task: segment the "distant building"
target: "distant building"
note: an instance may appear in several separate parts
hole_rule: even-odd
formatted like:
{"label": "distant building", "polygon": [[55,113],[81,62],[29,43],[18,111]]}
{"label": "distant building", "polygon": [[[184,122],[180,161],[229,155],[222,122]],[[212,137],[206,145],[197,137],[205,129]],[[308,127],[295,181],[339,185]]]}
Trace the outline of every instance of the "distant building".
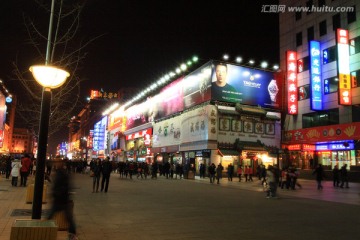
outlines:
{"label": "distant building", "polygon": [[12,140],[10,148],[10,152],[13,153],[33,153],[35,140],[34,136],[35,135],[28,130],[29,129],[21,128],[14,128],[12,136]]}

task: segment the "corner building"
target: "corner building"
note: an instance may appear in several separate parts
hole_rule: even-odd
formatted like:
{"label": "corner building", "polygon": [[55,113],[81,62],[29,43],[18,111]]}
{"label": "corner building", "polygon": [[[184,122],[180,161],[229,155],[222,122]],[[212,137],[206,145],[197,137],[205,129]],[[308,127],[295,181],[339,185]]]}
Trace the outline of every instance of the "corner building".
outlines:
{"label": "corner building", "polygon": [[[206,170],[210,163],[222,163],[225,172],[230,163],[235,166],[235,172],[238,166],[250,166],[255,171],[258,164],[278,164],[281,132],[281,86],[279,77],[277,73],[222,62],[210,61],[187,75],[174,80],[160,89],[157,93],[143,101],[133,105],[126,109],[121,107],[109,115],[109,130],[113,131],[110,135],[110,145],[117,145],[122,147],[120,161],[145,161],[149,163],[156,161],[161,164],[168,162],[172,164],[182,164],[189,179],[198,173],[200,164],[205,164]],[[232,86],[225,89],[216,89],[216,69],[218,65],[226,66],[227,83]]]}
{"label": "corner building", "polygon": [[[311,0],[291,1],[279,0],[279,6],[285,6],[285,11],[279,13],[280,47],[280,67],[285,76],[285,100],[286,105],[282,147],[287,155],[288,164],[304,169],[314,168],[317,164],[321,164],[331,170],[336,164],[340,167],[347,163],[348,169],[354,170],[360,166],[360,78],[360,1],[342,0]],[[297,11],[290,11],[294,7],[299,7]],[[313,11],[304,11],[305,7]]]}

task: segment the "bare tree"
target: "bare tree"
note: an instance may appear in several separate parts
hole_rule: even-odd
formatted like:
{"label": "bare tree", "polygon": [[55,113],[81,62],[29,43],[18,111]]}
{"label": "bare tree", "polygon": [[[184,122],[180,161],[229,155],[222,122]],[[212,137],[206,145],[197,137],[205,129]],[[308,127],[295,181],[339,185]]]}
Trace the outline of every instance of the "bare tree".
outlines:
{"label": "bare tree", "polygon": [[[82,39],[78,36],[81,24],[80,17],[85,5],[86,1],[78,1],[56,0],[54,9],[53,34],[50,44],[50,58],[47,64],[57,66],[70,72],[70,76],[66,81],[64,85],[59,88],[52,91],[52,97],[49,127],[49,136],[55,133],[68,124],[71,117],[83,104],[79,103],[80,99],[80,84],[82,80],[78,75],[82,62],[87,55],[85,48],[100,36],[87,40]],[[22,66],[17,59],[13,63],[14,80],[19,82],[24,90],[18,100],[17,112],[26,127],[34,130],[35,134],[38,134],[42,88],[34,79],[28,69],[30,66]],[[48,25],[43,22],[49,23],[50,9],[51,1],[34,0],[34,5],[38,8],[35,10],[43,12],[40,16],[39,12],[33,16],[23,14],[23,18],[28,38],[28,44],[32,46],[37,57],[31,60],[33,64],[44,64],[46,59],[46,49],[48,38]]]}

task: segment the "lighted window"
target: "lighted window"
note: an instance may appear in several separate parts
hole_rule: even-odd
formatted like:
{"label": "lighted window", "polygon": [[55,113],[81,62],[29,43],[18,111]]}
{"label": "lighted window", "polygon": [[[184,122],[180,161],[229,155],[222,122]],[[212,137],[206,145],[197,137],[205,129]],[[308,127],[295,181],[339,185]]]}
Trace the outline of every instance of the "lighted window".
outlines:
{"label": "lighted window", "polygon": [[309,28],[308,27],[307,32],[308,42],[314,40],[314,27],[313,26]]}
{"label": "lighted window", "polygon": [[302,45],[302,32],[300,32],[296,34],[296,45],[297,47]]}
{"label": "lighted window", "polygon": [[318,0],[318,7],[324,7],[322,6],[326,5],[326,1],[324,0]]}
{"label": "lighted window", "polygon": [[332,109],[305,114],[302,115],[302,127],[305,128],[315,127],[331,125],[339,124],[339,109],[335,108],[337,109]]}
{"label": "lighted window", "polygon": [[360,52],[360,36],[357,37],[349,40],[350,46],[350,55],[352,55],[356,54]]}
{"label": "lighted window", "polygon": [[322,36],[327,34],[327,29],[326,20],[325,20],[319,23],[319,35]]}
{"label": "lighted window", "polygon": [[353,71],[352,71],[350,75],[351,77],[351,84],[352,88],[360,87],[360,81],[359,83],[360,75],[360,68],[359,70]]}
{"label": "lighted window", "polygon": [[301,86],[298,88],[298,99],[299,101],[307,99],[311,98],[310,97],[310,86],[308,83],[307,85]]}
{"label": "lighted window", "polygon": [[334,61],[337,59],[337,50],[336,46],[334,46],[323,50],[323,63],[324,65]]}
{"label": "lighted window", "polygon": [[332,17],[333,25],[333,30],[335,31],[339,28],[341,28],[340,13],[337,14]]}
{"label": "lighted window", "polygon": [[356,22],[356,9],[355,7],[357,6],[353,5],[352,8],[353,6],[354,11],[350,12],[347,12],[347,18],[348,24],[355,22]]}
{"label": "lighted window", "polygon": [[309,70],[309,56],[307,56],[303,58],[297,60],[298,73],[305,72],[303,71]]}
{"label": "lighted window", "polygon": [[338,77],[330,77],[332,78],[324,79],[324,94],[329,94],[335,92],[339,91],[338,90],[339,81]]}
{"label": "lighted window", "polygon": [[360,105],[358,104],[354,105],[352,105],[352,122],[360,122]]}
{"label": "lighted window", "polygon": [[[313,4],[313,0],[308,0],[306,3],[306,7],[310,9],[312,8]],[[311,11],[307,11],[307,15],[311,14],[312,12]]]}

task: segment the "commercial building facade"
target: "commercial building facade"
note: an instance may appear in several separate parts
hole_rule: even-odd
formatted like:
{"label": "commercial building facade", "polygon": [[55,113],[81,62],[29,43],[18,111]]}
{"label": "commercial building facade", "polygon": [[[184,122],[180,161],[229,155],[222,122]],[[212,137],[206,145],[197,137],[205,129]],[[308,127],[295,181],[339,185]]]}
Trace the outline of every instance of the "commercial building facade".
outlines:
{"label": "commercial building facade", "polygon": [[[316,0],[289,1],[279,0],[279,6],[285,6],[284,12],[279,13],[280,33],[280,67],[285,74],[285,101],[287,105],[283,136],[282,147],[288,155],[289,164],[294,165],[299,168],[310,169],[320,163],[331,170],[336,164],[340,167],[347,163],[348,169],[360,166],[360,85],[359,81],[360,71],[360,22],[359,15],[360,1]],[[294,11],[289,10],[294,7],[304,7]]]}
{"label": "commercial building facade", "polygon": [[[217,164],[221,162],[225,168],[231,163],[236,167],[247,165],[254,168],[259,164],[279,164],[279,156],[281,129],[281,99],[280,80],[277,73],[236,65],[224,62],[210,61],[199,68],[185,76],[175,79],[151,96],[125,109],[122,105],[110,113],[108,117],[108,136],[105,140],[109,150],[107,154],[114,154],[116,160],[123,161],[170,162],[174,164],[179,163],[192,172],[197,172],[202,162],[207,166],[211,163]],[[233,86],[232,90],[216,89],[215,83],[217,79],[216,72],[219,65],[226,66],[227,84]]]}

